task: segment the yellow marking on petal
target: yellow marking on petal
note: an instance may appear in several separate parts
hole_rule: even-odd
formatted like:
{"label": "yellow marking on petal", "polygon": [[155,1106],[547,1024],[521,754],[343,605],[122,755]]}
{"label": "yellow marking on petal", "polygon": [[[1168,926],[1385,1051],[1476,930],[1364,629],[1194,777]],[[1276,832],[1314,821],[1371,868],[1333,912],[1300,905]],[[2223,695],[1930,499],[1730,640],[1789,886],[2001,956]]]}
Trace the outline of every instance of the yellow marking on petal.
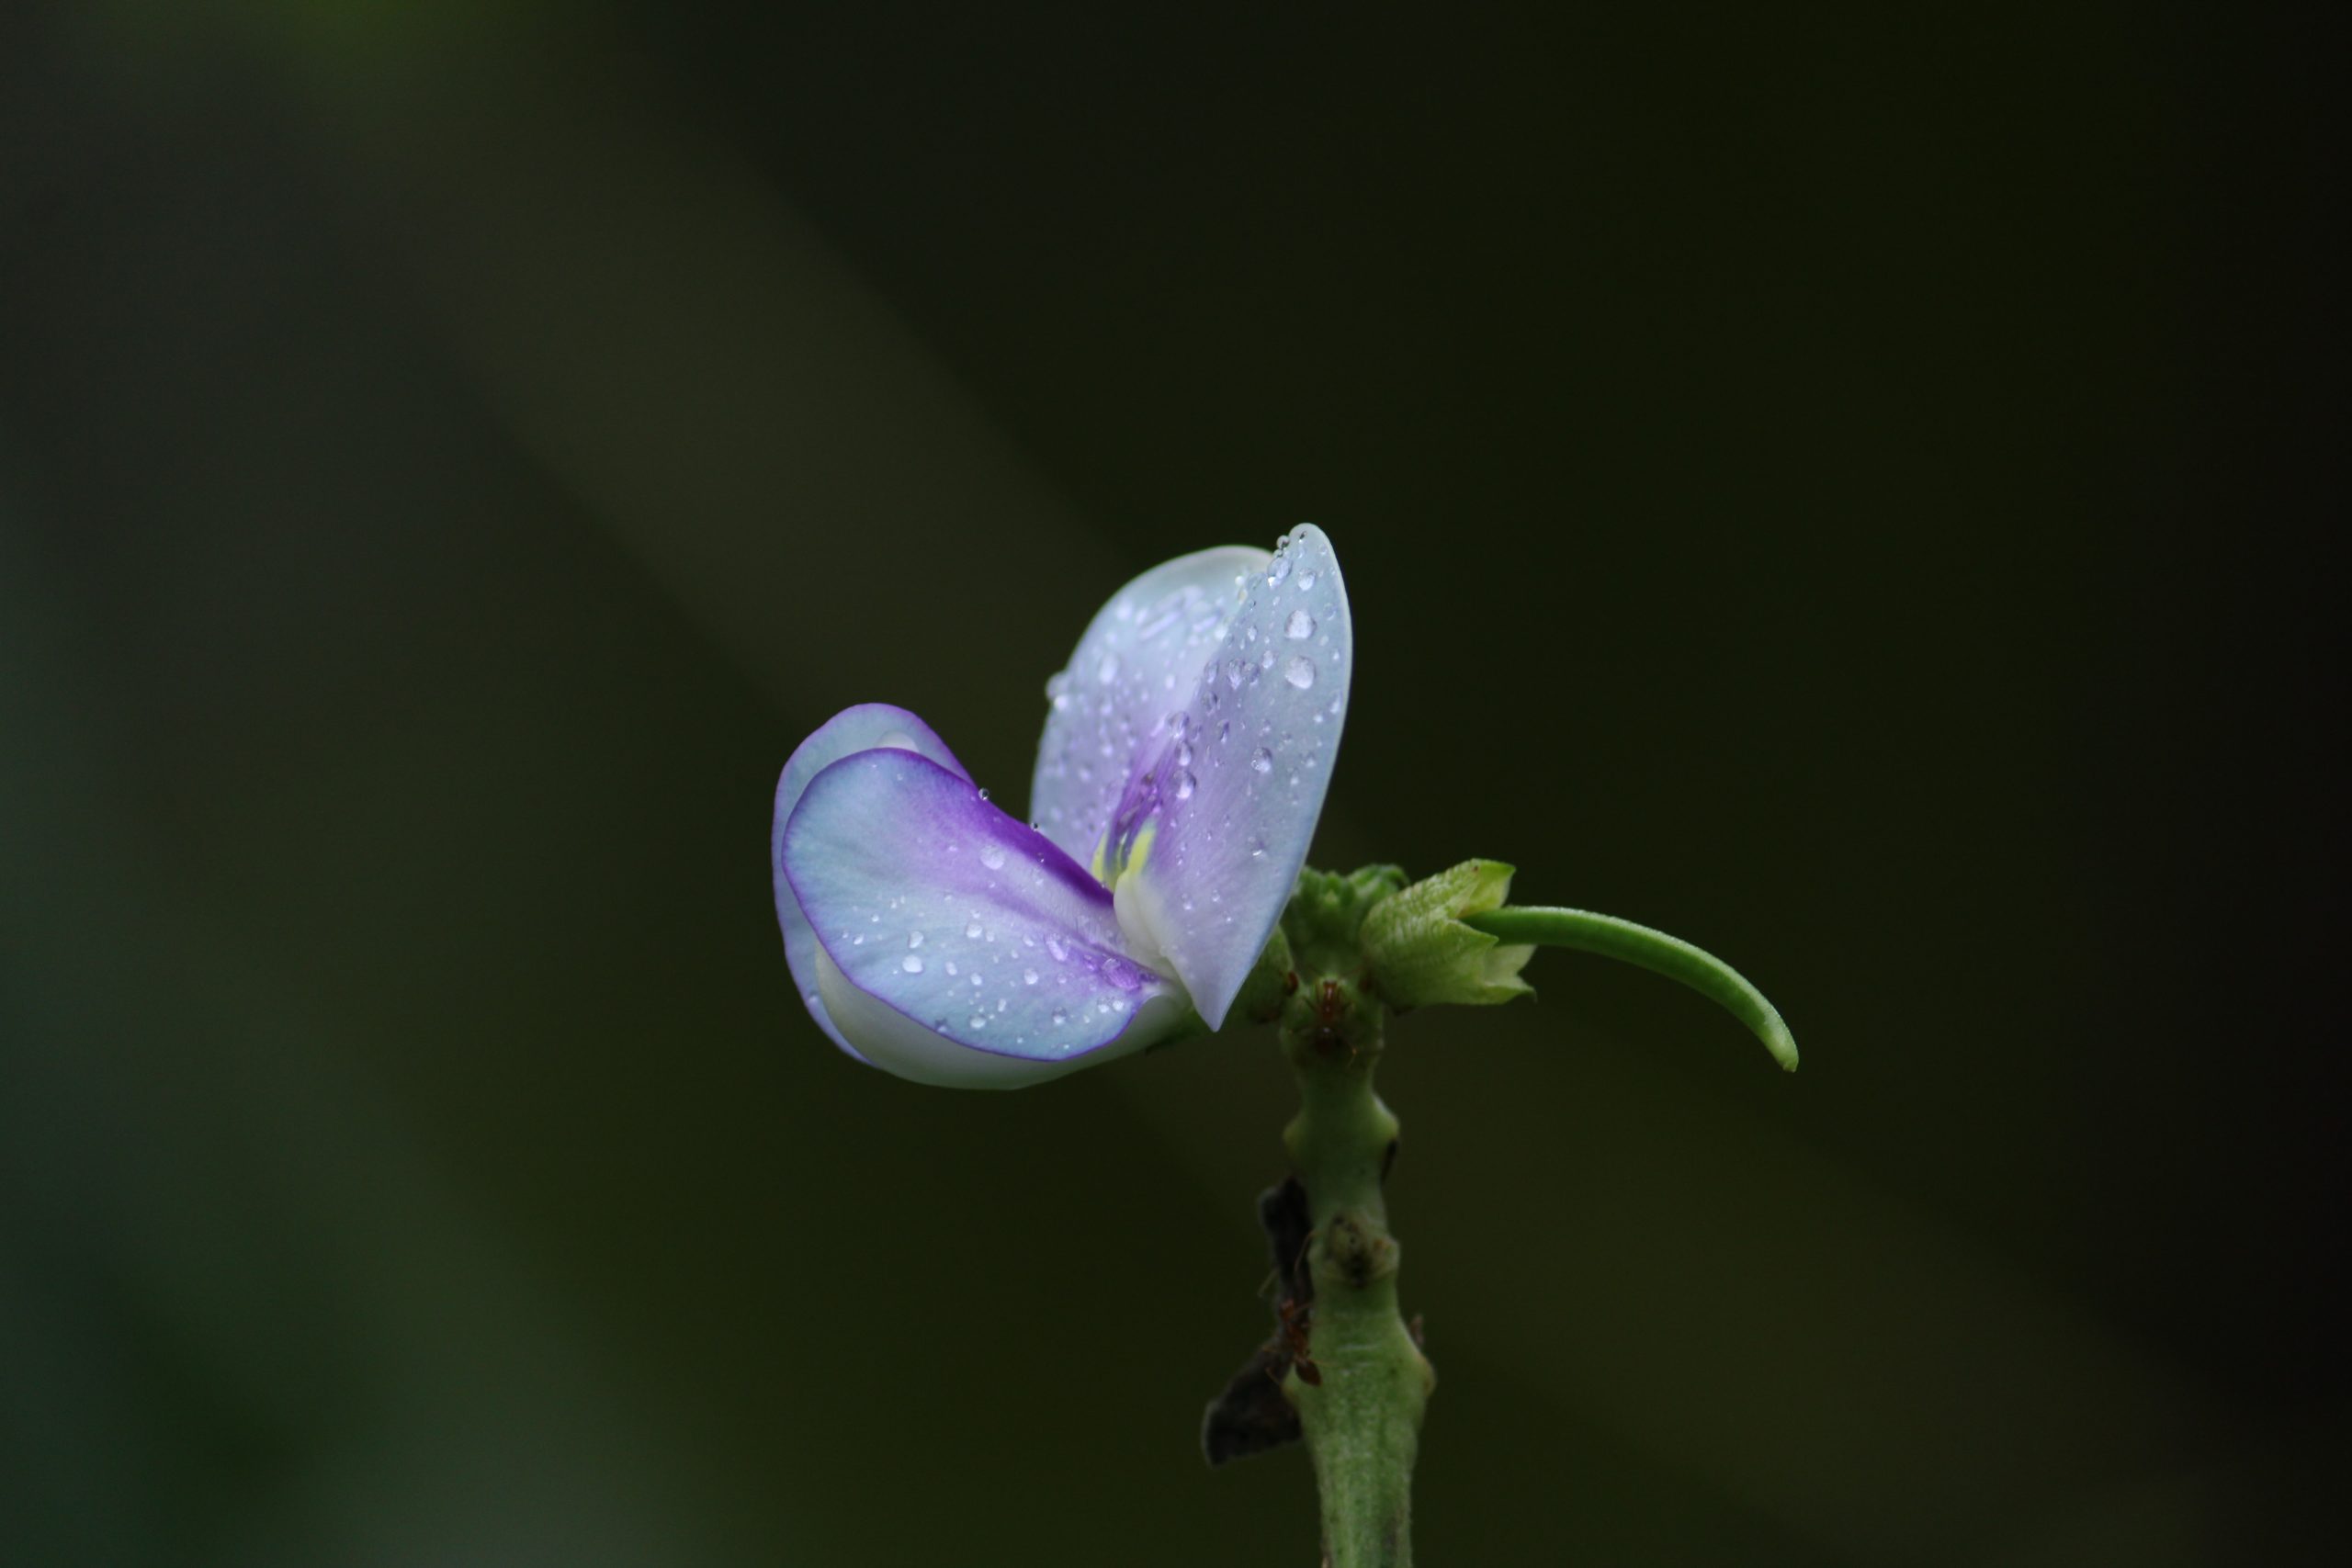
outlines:
{"label": "yellow marking on petal", "polygon": [[1114,890],[1123,878],[1142,869],[1148,858],[1157,832],[1158,821],[1156,818],[1147,820],[1139,831],[1123,846],[1116,849],[1118,858],[1114,861],[1111,858],[1117,841],[1113,832],[1107,830],[1095,848],[1090,869],[1095,879],[1108,889]]}

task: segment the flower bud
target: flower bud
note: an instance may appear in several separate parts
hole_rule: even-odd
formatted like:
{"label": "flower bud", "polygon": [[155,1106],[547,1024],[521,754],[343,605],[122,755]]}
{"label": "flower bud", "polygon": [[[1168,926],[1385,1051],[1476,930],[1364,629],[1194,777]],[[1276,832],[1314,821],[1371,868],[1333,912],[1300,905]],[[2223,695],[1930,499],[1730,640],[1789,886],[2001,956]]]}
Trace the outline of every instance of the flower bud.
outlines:
{"label": "flower bud", "polygon": [[1504,904],[1514,868],[1498,861],[1470,860],[1412,885],[1375,906],[1363,919],[1361,944],[1379,993],[1395,1008],[1437,1004],[1493,1005],[1532,991],[1518,974],[1533,952],[1532,945],[1507,944],[1462,922],[1464,917],[1489,912]]}

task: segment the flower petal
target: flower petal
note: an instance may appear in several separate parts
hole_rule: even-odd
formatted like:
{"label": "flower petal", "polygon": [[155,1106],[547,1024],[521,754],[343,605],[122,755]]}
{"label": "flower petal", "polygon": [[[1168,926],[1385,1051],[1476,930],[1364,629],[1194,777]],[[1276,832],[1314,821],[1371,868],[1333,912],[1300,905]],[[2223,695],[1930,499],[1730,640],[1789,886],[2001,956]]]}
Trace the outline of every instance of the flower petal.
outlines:
{"label": "flower petal", "polygon": [[1353,651],[1351,615],[1336,558],[1321,529],[1303,525],[1249,581],[1218,649],[1151,758],[1114,808],[1106,866],[1133,948],[1181,978],[1204,1022],[1216,1028],[1253,967],[1292,894],[1319,817],[1345,715]]}
{"label": "flower petal", "polygon": [[915,752],[967,779],[968,774],[943,740],[915,714],[888,704],[866,704],[846,708],[815,731],[789,758],[778,781],[772,828],[772,863],[775,903],[791,973],[813,1020],[842,1050],[864,1060],[831,1021],[820,991],[816,937],[784,874],[783,849],[786,822],[811,780],[831,763],[859,751],[889,746]]}
{"label": "flower petal", "polygon": [[784,830],[778,863],[816,934],[818,987],[832,1021],[869,1062],[916,1081],[976,1087],[1018,1087],[1144,1046],[1191,1022],[1182,991],[1128,953],[1109,893],[1044,836],[984,800],[967,778],[909,751],[876,749],[837,761],[808,784]]}
{"label": "flower petal", "polygon": [[1220,632],[1238,602],[1237,578],[1263,573],[1271,558],[1263,549],[1226,546],[1178,558],[1140,575],[1114,595],[1087,627],[1068,667],[1046,682],[1050,706],[1033,781],[1030,813],[1041,830],[1080,865],[1090,863],[1118,800],[1136,771],[1136,756],[1171,713],[1182,706],[1217,649]]}

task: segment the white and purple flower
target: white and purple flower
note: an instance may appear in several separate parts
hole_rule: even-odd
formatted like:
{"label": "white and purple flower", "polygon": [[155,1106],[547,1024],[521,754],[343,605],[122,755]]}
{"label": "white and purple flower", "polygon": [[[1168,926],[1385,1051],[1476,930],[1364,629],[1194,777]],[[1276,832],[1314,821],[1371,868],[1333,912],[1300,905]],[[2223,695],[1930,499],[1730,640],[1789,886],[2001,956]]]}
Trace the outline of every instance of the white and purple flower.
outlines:
{"label": "white and purple flower", "polygon": [[802,743],[785,767],[777,790],[772,845],[776,903],[790,967],[813,1019],[847,1053],[908,1079],[962,1087],[1018,1088],[1224,1021],[1289,900],[1322,807],[1346,707],[1352,649],[1348,602],[1329,539],[1306,525],[1268,552],[1235,546],[1169,560],[1130,582],[1093,618],[1067,669],[1052,678],[1026,826],[990,803],[940,738],[911,712],[877,703],[845,709]]}

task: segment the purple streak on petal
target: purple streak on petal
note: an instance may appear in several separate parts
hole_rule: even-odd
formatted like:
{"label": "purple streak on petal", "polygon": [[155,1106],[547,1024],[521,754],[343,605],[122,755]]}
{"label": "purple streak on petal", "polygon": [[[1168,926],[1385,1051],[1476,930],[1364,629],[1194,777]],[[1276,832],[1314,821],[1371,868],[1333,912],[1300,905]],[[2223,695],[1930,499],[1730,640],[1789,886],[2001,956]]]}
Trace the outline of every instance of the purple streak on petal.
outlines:
{"label": "purple streak on petal", "polygon": [[1352,623],[1336,558],[1321,530],[1304,525],[1250,581],[1214,662],[1184,705],[1190,717],[1182,733],[1166,736],[1145,769],[1153,782],[1118,807],[1158,812],[1159,825],[1144,863],[1120,885],[1121,900],[1140,916],[1206,1023],[1219,1025],[1287,903],[1309,847],[1336,757],[1351,672]]}
{"label": "purple streak on petal", "polygon": [[1238,602],[1237,578],[1262,576],[1270,558],[1265,550],[1227,546],[1172,559],[1139,576],[1114,595],[1087,628],[1069,666],[1047,682],[1049,709],[1033,782],[1030,811],[1038,827],[1071,858],[1087,866],[1124,792],[1140,773],[1137,759],[1169,736],[1168,717],[1184,706],[1218,647],[1218,636]]}
{"label": "purple streak on petal", "polygon": [[833,763],[808,785],[785,830],[779,863],[856,1016],[832,1010],[858,1050],[876,1065],[922,1081],[999,1084],[1044,1077],[1148,1043],[1185,1013],[1182,990],[1130,956],[1109,894],[1047,839],[982,799],[968,780],[908,751],[865,750]]}
{"label": "purple streak on petal", "polygon": [[825,723],[797,749],[786,764],[778,783],[772,822],[772,861],[775,897],[789,964],[798,992],[815,1022],[845,1052],[863,1060],[831,1020],[820,995],[814,934],[784,874],[783,848],[786,822],[811,780],[829,765],[856,752],[882,747],[901,747],[929,759],[960,777],[969,776],[946,745],[918,716],[889,704],[864,704],[845,709]]}

